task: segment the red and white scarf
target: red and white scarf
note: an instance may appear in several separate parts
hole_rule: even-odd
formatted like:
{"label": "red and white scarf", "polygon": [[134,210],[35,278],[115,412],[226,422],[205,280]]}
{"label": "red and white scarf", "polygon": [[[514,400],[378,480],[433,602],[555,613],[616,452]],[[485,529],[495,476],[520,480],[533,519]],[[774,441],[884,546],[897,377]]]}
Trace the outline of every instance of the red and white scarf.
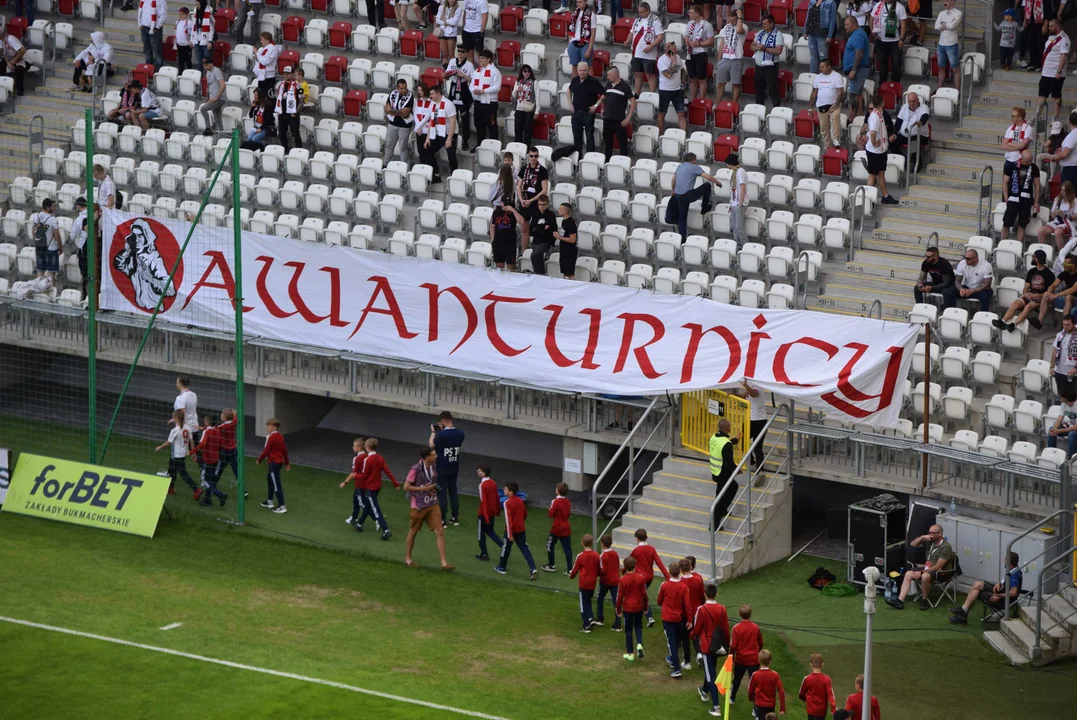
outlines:
{"label": "red and white scarf", "polygon": [[1042,23],[1044,19],[1043,6],[1043,0],[1024,0],[1023,4],[1026,18],[1030,18],[1032,22],[1038,23]]}
{"label": "red and white scarf", "polygon": [[[157,0],[149,0],[151,12],[150,18],[151,22],[151,27],[155,27],[158,21],[157,10]],[[139,0],[139,13],[140,17],[145,4],[145,0]]]}
{"label": "red and white scarf", "polygon": [[283,81],[277,85],[276,93],[277,97],[275,107],[275,114],[286,114],[293,115],[297,114],[301,105],[302,91],[298,82],[294,81]]}
{"label": "red and white scarf", "polygon": [[479,67],[475,72],[471,80],[471,91],[473,95],[483,95],[488,92],[492,85],[492,80],[493,74],[491,66]]}
{"label": "red and white scarf", "polygon": [[431,111],[433,119],[433,123],[436,128],[436,135],[444,138],[447,134],[447,108],[454,104],[449,101],[442,99],[437,105],[433,105],[431,100]]}
{"label": "red and white scarf", "polygon": [[[573,40],[585,45],[590,41],[592,34],[592,23],[593,13],[589,8],[582,10],[576,8],[573,12],[570,18],[569,27]],[[578,21],[580,25],[579,36],[577,41],[575,37],[575,28]]]}
{"label": "red and white scarf", "polygon": [[202,45],[208,45],[212,42],[214,35],[214,12],[212,7],[207,4],[201,16],[199,26],[199,31],[197,39],[197,44]]}
{"label": "red and white scarf", "polygon": [[426,125],[432,114],[433,110],[433,102],[428,99],[416,99],[414,104],[413,113],[415,120],[415,133],[427,134],[428,130]]}

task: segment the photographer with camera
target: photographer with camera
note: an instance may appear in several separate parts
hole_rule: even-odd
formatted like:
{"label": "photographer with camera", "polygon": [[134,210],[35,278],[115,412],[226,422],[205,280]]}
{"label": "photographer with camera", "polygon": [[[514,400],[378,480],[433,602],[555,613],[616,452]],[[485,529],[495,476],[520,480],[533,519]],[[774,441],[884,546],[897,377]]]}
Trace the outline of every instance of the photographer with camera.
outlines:
{"label": "photographer with camera", "polygon": [[[450,523],[455,526],[459,525],[458,471],[459,465],[459,452],[465,438],[464,432],[455,427],[452,414],[444,410],[438,417],[438,421],[430,426],[431,430],[428,445],[436,451],[437,479],[437,494],[443,527]],[[451,505],[451,515],[446,512]]]}

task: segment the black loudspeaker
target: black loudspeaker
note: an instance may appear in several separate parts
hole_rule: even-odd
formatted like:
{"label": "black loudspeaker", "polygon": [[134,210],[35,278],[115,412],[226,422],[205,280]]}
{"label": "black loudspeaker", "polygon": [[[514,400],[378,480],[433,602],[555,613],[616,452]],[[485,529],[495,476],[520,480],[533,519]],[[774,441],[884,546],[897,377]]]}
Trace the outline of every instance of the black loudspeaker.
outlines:
{"label": "black loudspeaker", "polygon": [[907,506],[892,495],[884,494],[870,499],[851,504],[848,509],[848,531],[849,553],[847,582],[859,585],[865,585],[863,570],[871,565],[880,569],[880,586],[886,579],[889,572],[899,568],[903,564],[905,555],[905,536],[907,520]]}

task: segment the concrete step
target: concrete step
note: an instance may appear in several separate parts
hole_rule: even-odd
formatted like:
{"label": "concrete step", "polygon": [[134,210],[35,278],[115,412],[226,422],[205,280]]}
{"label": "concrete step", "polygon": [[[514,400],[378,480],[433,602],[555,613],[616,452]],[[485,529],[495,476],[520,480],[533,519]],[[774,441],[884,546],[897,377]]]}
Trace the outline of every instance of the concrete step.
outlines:
{"label": "concrete step", "polygon": [[[873,237],[864,237],[863,248],[870,251],[900,255],[912,258],[923,258],[926,242],[917,242],[916,237],[887,234],[887,238],[892,236],[895,240],[886,240]],[[939,248],[941,253],[948,257],[963,251],[967,238],[960,238],[940,237],[931,241]]]}
{"label": "concrete step", "polygon": [[[710,571],[710,544],[690,542],[648,531],[648,543],[653,546],[666,565],[683,558],[687,555],[693,555],[699,559],[700,571],[706,578]],[[613,532],[614,546],[628,552],[637,545],[631,531],[618,526]],[[733,570],[737,552],[728,552],[719,562],[719,575],[727,575]],[[655,580],[661,582],[660,572]]]}
{"label": "concrete step", "polygon": [[[711,492],[706,494],[689,492],[670,488],[657,486],[653,484],[646,486],[643,493],[643,500],[673,506],[677,508],[684,508],[702,511],[705,515],[709,512],[715,497],[713,482]],[[744,518],[747,510],[746,497],[742,490],[738,498],[731,506],[730,512],[733,517]],[[764,498],[757,501],[753,494],[753,501],[756,507],[752,519],[761,518],[764,509],[769,506],[771,500]],[[674,517],[656,511],[659,516]]]}
{"label": "concrete step", "polygon": [[[709,524],[690,523],[674,520],[660,516],[634,512],[625,514],[622,518],[622,528],[631,533],[642,527],[650,533],[655,532],[668,537],[709,546],[710,536]],[[716,537],[717,543],[721,548],[736,550],[743,546],[743,540],[733,531],[720,531]]]}
{"label": "concrete step", "polygon": [[929,173],[930,165],[920,172],[917,178],[917,184],[927,187],[937,188],[943,188],[947,190],[955,189],[963,193],[973,193],[978,192],[980,184],[978,179],[953,178]]}
{"label": "concrete step", "polygon": [[948,211],[936,211],[921,207],[898,206],[883,206],[876,211],[882,219],[880,227],[894,227],[894,223],[901,223],[912,226],[917,225],[933,229],[952,228],[954,232],[967,232],[971,234],[978,234],[981,219],[976,216],[976,206],[972,206],[971,213],[960,213],[956,207]]}
{"label": "concrete step", "polygon": [[974,228],[979,226],[977,221],[979,206],[974,198],[971,202],[958,200],[947,193],[940,193],[938,188],[932,188],[932,192],[929,196],[924,187],[919,195],[909,193],[899,198],[900,207],[920,212],[924,211],[944,214],[947,218],[966,217],[975,222]]}
{"label": "concrete step", "polygon": [[[824,294],[809,300],[809,304],[813,309],[845,315],[865,317],[870,309],[874,298],[866,300],[839,295]],[[912,296],[910,292],[908,302],[899,304],[888,304],[883,301],[882,312],[884,318],[903,321],[907,321],[909,312],[912,306]]]}
{"label": "concrete step", "polygon": [[[828,281],[824,288],[825,294],[838,294],[834,288],[841,287],[851,287],[865,289],[877,294],[883,292],[898,294],[903,294],[911,291],[910,281],[904,278],[892,278],[880,275],[871,275],[855,272],[837,272],[828,276]],[[912,276],[915,281],[918,272]]]}
{"label": "concrete step", "polygon": [[1026,657],[1033,658],[1033,648],[1038,646],[1044,658],[1053,657],[1054,647],[1047,641],[1041,640],[1038,644],[1034,637],[1034,632],[1021,618],[1016,619],[1004,619],[1000,625],[1000,630]]}
{"label": "concrete step", "polygon": [[[918,268],[900,268],[887,264],[860,262],[860,256],[867,253],[862,251],[857,254],[857,259],[846,264],[846,272],[842,273],[829,274],[827,279],[833,279],[844,284],[858,285],[863,284],[871,284],[882,279],[887,279],[900,282],[906,287],[917,280],[920,272]],[[881,253],[871,253],[875,255],[885,255]]]}
{"label": "concrete step", "polygon": [[1062,623],[1062,627],[1071,633],[1077,631],[1077,606],[1073,605],[1062,593],[1056,593],[1043,602],[1043,610],[1046,616],[1052,618],[1051,622]]}
{"label": "concrete step", "polygon": [[963,247],[970,235],[977,234],[974,230],[970,231],[968,227],[959,227],[929,224],[897,219],[884,218],[877,228],[871,233],[874,239],[908,243],[925,246],[932,233],[937,233],[940,241],[944,239]]}
{"label": "concrete step", "polygon": [[870,303],[877,299],[886,304],[901,306],[907,303],[910,308],[913,303],[912,293],[907,284],[899,282],[883,287],[881,279],[879,283],[874,286],[868,285],[849,285],[838,282],[828,283],[825,289],[825,297],[840,297],[865,301]]}
{"label": "concrete step", "polygon": [[962,123],[960,127],[954,130],[950,137],[956,140],[961,140],[998,146],[1002,141],[1002,134],[1006,126],[995,125],[994,127],[986,128],[975,127]]}
{"label": "concrete step", "polygon": [[1030,661],[1020,648],[1012,642],[1000,631],[988,631],[984,633],[984,640],[1013,665],[1027,665]]}
{"label": "concrete step", "polygon": [[[979,178],[983,165],[978,166],[965,164],[934,162],[921,170],[918,176],[918,182],[928,184],[934,184],[929,181],[934,178],[944,178],[948,183],[953,180],[965,181],[971,184],[973,193],[978,186]],[[959,190],[968,190],[968,187],[957,186]],[[942,184],[941,187],[949,187],[949,184]],[[997,150],[997,144],[992,146]]]}
{"label": "concrete step", "polygon": [[1004,163],[1004,159],[1000,149],[996,145],[991,152],[971,152],[953,149],[940,149],[935,152],[934,158],[939,164],[959,166],[966,166],[979,172],[986,166],[991,166],[995,171],[997,176],[1001,171]]}
{"label": "concrete step", "polygon": [[1012,107],[1016,106],[1025,108],[1028,122],[1032,123],[1036,102],[1036,89],[1031,89],[1029,97],[1022,102],[1006,104],[977,102],[974,99],[969,116],[995,119],[1004,128],[1010,124],[1010,115]]}
{"label": "concrete step", "polygon": [[[1050,646],[1056,654],[1068,653],[1073,634],[1055,620],[1045,616],[1041,618],[1042,624],[1046,631],[1042,637],[1042,642]],[[1021,606],[1018,612],[1019,618],[1032,634],[1035,623],[1036,607]]]}

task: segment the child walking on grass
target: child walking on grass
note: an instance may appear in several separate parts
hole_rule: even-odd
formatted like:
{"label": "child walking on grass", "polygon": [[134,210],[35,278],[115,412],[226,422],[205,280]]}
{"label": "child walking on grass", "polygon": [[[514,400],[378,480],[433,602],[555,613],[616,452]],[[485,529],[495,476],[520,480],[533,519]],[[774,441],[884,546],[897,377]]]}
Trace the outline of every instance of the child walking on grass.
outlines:
{"label": "child walking on grass", "polygon": [[[604,622],[604,604],[605,596],[609,594],[613,605],[616,611],[618,592],[618,585],[621,577],[620,560],[617,552],[612,549],[613,540],[610,535],[606,535],[601,538],[600,564],[601,568],[599,594],[598,593],[596,618],[592,625],[603,626]],[[615,618],[611,629],[616,632],[621,632],[621,617],[615,613]]]}
{"label": "child walking on grass", "polygon": [[507,498],[504,504],[506,531],[498,564],[494,569],[500,574],[507,574],[507,564],[513,545],[518,544],[530,570],[530,579],[535,580],[537,576],[537,569],[532,555],[526,540],[526,525],[527,509],[525,503],[518,495],[519,489],[517,483],[509,482],[504,487]]}
{"label": "child walking on grass", "polygon": [[197,455],[201,470],[201,492],[204,497],[201,503],[208,506],[212,504],[212,497],[217,497],[222,508],[224,506],[228,496],[218,489],[219,478],[217,474],[219,464],[220,444],[219,430],[216,423],[211,416],[206,416],[200,442],[193,450]]}
{"label": "child walking on grass", "polygon": [[170,480],[169,495],[175,495],[174,486],[177,476],[182,478],[195,493],[194,498],[197,502],[199,495],[199,486],[193,481],[186,468],[186,460],[189,453],[191,440],[189,430],[184,427],[185,421],[185,410],[179,409],[173,412],[174,425],[171,429],[167,441],[156,447],[156,451],[160,451],[167,447],[171,448],[168,469]]}
{"label": "child walking on grass", "polygon": [[[653,565],[657,564],[665,579],[669,580],[670,574],[655,549],[647,543],[648,535],[646,529],[640,528],[635,531],[634,535],[637,541],[637,547],[632,550],[630,554],[636,561],[637,572],[643,576],[648,592],[654,577]],[[647,607],[647,626],[652,627],[655,623],[650,607]]]}
{"label": "child walking on grass", "polygon": [[823,665],[823,656],[818,653],[812,653],[809,659],[811,673],[804,677],[798,696],[806,705],[807,720],[825,720],[828,705],[832,714],[837,710],[831,679],[822,671]]}
{"label": "child walking on grass", "polygon": [[389,469],[383,456],[377,453],[378,443],[377,438],[367,438],[365,445],[366,452],[363,467],[364,478],[362,483],[365,488],[364,507],[361,515],[355,523],[356,530],[362,531],[365,520],[369,517],[374,517],[376,524],[376,529],[381,531],[381,540],[387,541],[392,537],[387,521],[382,512],[378,498],[382,485],[382,478],[383,474],[390,479],[395,489],[399,490],[401,486]]}
{"label": "child walking on grass", "polygon": [[786,710],[784,689],[779,674],[770,669],[771,657],[770,651],[764,649],[759,652],[759,659],[760,669],[753,674],[749,683],[749,701],[753,703],[754,711],[756,720],[762,720],[777,710],[784,716]]}
{"label": "child walking on grass", "polygon": [[548,511],[548,516],[553,519],[551,530],[547,541],[546,548],[548,555],[548,563],[541,567],[545,572],[556,572],[555,559],[556,544],[560,542],[565,558],[565,574],[568,574],[573,564],[571,550],[571,527],[569,523],[569,518],[571,514],[571,503],[567,497],[568,487],[566,483],[559,483],[556,487],[556,495]]}
{"label": "child walking on grass", "polygon": [[[281,468],[290,472],[290,463],[286,446],[283,437],[279,431],[280,421],[275,418],[271,418],[264,423],[267,433],[264,449],[255,463],[260,465],[263,460],[268,460],[267,482],[268,492],[268,498],[260,505],[268,509],[272,509],[274,513],[283,514],[287,512],[281,480]],[[274,494],[277,502],[274,507]]]}
{"label": "child walking on grass", "polygon": [[492,477],[492,472],[490,466],[480,466],[477,471],[480,481],[479,485],[478,530],[478,541],[480,553],[475,558],[481,561],[489,561],[486,541],[488,537],[500,550],[503,546],[502,540],[496,533],[494,529],[494,523],[497,516],[501,514],[501,505],[496,481]]}
{"label": "child walking on grass", "polygon": [[365,488],[363,484],[363,466],[366,453],[364,439],[360,437],[353,440],[352,449],[356,454],[352,461],[351,472],[340,485],[340,489],[346,487],[349,481],[354,481],[352,514],[346,519],[346,523],[350,525],[357,522],[365,503]]}
{"label": "child walking on grass", "polygon": [[632,557],[624,559],[624,573],[618,583],[615,606],[618,618],[624,618],[626,645],[626,652],[623,656],[626,661],[631,662],[644,657],[642,624],[643,613],[649,609],[649,601],[646,584],[642,575],[637,572],[636,560]]}

